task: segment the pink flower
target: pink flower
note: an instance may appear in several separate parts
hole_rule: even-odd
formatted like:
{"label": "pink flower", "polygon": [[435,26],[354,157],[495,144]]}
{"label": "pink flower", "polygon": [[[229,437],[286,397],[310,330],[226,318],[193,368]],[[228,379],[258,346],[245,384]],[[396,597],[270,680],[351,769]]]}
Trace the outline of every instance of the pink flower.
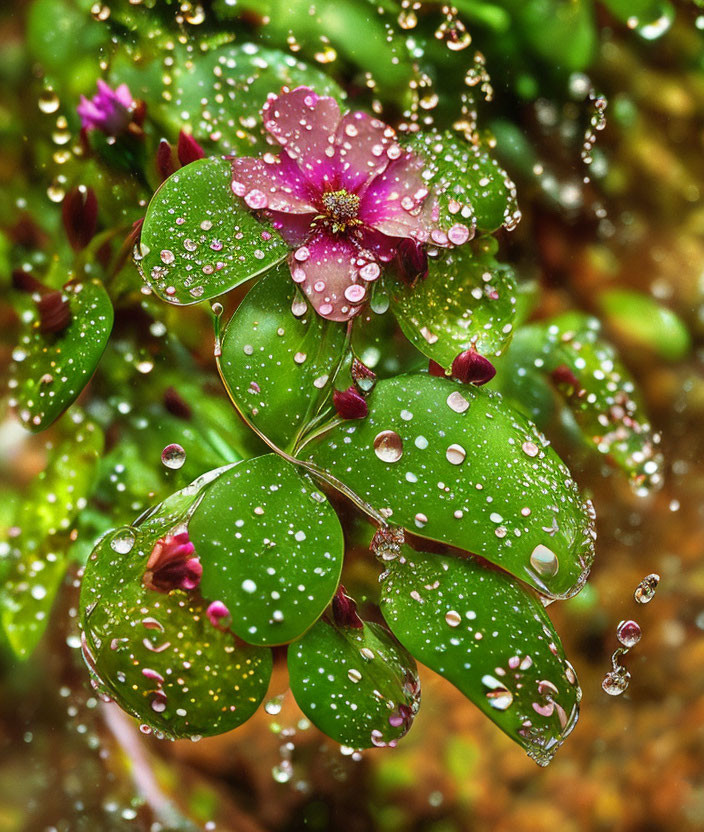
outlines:
{"label": "pink flower", "polygon": [[[233,158],[233,191],[252,209],[263,211],[294,250],[288,258],[293,280],[299,284],[321,317],[344,322],[356,314],[366,299],[369,285],[381,275],[382,266],[392,259],[403,239],[446,246],[452,242],[438,224],[438,205],[423,181],[423,159],[399,146],[393,129],[365,112],[349,112],[342,116],[334,98],[317,95],[311,88],[301,87],[269,97],[261,113],[271,141],[281,146],[280,153],[267,152],[260,158]],[[467,228],[466,235],[454,234],[462,243],[471,236]]]}
{"label": "pink flower", "polygon": [[111,136],[118,136],[127,129],[132,117],[131,111],[135,104],[127,84],[121,84],[114,90],[100,78],[97,82],[98,92],[90,101],[83,95],[77,108],[77,112],[81,119],[82,127],[87,130],[97,129]]}
{"label": "pink flower", "polygon": [[168,592],[173,589],[193,590],[199,585],[202,575],[202,566],[186,531],[175,535],[169,535],[157,541],[148,559],[143,579],[144,585],[149,589],[161,592]]}

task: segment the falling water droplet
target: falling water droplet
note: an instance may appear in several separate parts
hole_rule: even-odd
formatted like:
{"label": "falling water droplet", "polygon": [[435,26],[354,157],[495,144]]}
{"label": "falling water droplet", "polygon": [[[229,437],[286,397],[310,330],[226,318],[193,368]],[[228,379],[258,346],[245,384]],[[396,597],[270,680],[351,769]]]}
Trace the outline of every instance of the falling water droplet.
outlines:
{"label": "falling water droplet", "polygon": [[182,446],[176,443],[173,443],[166,446],[162,451],[161,456],[161,460],[164,466],[170,469],[180,469],[184,464],[186,460],[186,453]]}
{"label": "falling water droplet", "polygon": [[625,692],[628,687],[631,677],[630,673],[623,666],[617,666],[614,670],[607,672],[602,682],[602,687],[605,692],[612,696],[616,696]]}
{"label": "falling water droplet", "polygon": [[642,634],[640,625],[635,620],[623,620],[618,624],[616,634],[618,639],[621,644],[628,648],[632,648],[640,641]]}
{"label": "falling water droplet", "polygon": [[660,580],[660,576],[655,573],[651,573],[644,578],[635,589],[634,594],[635,601],[640,604],[645,604],[650,602],[654,596],[655,592]]}

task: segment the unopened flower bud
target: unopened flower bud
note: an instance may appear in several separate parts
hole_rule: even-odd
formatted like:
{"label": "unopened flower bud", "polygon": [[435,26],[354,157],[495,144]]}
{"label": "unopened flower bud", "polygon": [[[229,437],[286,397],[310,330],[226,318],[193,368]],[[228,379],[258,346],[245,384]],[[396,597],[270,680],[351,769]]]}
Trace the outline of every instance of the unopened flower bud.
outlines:
{"label": "unopened flower bud", "polygon": [[350,597],[346,593],[345,587],[341,584],[332,600],[332,611],[334,620],[337,625],[343,627],[350,627],[360,629],[363,627],[363,623],[357,612],[357,606],[355,601]]}
{"label": "unopened flower bud", "polygon": [[468,349],[458,355],[454,360],[452,364],[452,375],[464,383],[472,383],[476,385],[483,385],[492,379],[496,375],[496,370],[492,363],[486,358],[478,353],[473,349]]}
{"label": "unopened flower bud", "polygon": [[418,281],[426,278],[428,273],[428,258],[424,246],[409,238],[404,238],[398,246],[397,253],[398,274],[401,280],[407,284],[412,285]]}
{"label": "unopened flower bud", "polygon": [[161,139],[156,154],[156,168],[161,181],[165,180],[176,170],[176,166],[172,147],[166,139]]}
{"label": "unopened flower bud", "polygon": [[357,419],[366,417],[368,413],[368,406],[363,396],[356,390],[354,386],[350,386],[346,391],[339,391],[335,390],[333,393],[333,404],[339,416],[344,419]]}
{"label": "unopened flower bud", "polygon": [[62,205],[62,216],[64,228],[71,247],[76,251],[85,248],[94,236],[97,224],[98,208],[97,198],[93,189],[85,186],[80,185],[71,189],[64,198]]}
{"label": "unopened flower bud", "polygon": [[39,329],[42,334],[53,334],[61,332],[71,323],[71,312],[69,302],[62,291],[50,291],[43,294],[37,302],[37,307],[39,315]]}
{"label": "unopened flower bud", "polygon": [[177,152],[178,158],[182,166],[188,165],[190,163],[198,160],[204,158],[205,152],[198,142],[190,135],[181,130],[179,134]]}

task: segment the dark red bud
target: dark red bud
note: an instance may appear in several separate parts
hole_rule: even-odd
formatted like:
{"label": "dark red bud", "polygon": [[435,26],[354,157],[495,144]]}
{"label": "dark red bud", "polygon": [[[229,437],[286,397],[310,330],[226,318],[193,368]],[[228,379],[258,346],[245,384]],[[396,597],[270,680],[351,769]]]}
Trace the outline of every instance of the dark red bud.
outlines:
{"label": "dark red bud", "polygon": [[134,104],[131,111],[132,118],[131,119],[132,123],[141,128],[146,118],[147,110],[147,106],[145,100],[137,100]]}
{"label": "dark red bud", "polygon": [[[566,393],[580,393],[581,385],[578,379],[571,369],[567,365],[563,364],[556,367],[551,373],[551,379],[559,389]],[[565,389],[570,387],[571,390]]]}
{"label": "dark red bud", "polygon": [[37,306],[39,314],[39,331],[44,334],[58,333],[64,330],[68,326],[71,321],[71,313],[69,303],[61,291],[50,291],[42,295],[42,296],[37,302]]}
{"label": "dark red bud", "polygon": [[62,216],[64,228],[71,247],[76,251],[85,248],[94,236],[97,225],[98,207],[97,198],[92,188],[80,185],[71,189],[64,198],[62,205]]}
{"label": "dark red bud", "polygon": [[192,409],[176,390],[172,386],[165,390],[163,399],[166,410],[173,415],[184,420],[190,420],[192,416]]}
{"label": "dark red bud", "polygon": [[333,393],[333,404],[339,416],[344,419],[357,419],[366,417],[368,413],[368,406],[363,396],[351,385],[346,391],[339,391],[335,390]]}
{"label": "dark red bud", "polygon": [[376,381],[376,374],[368,367],[356,358],[354,357],[351,368],[351,376],[358,388],[365,392],[369,392],[373,387]]}
{"label": "dark red bud", "polygon": [[169,142],[165,139],[161,139],[156,154],[156,168],[161,181],[164,180],[176,171],[176,165],[172,148]]}
{"label": "dark red bud", "polygon": [[420,244],[409,238],[404,238],[399,245],[397,251],[397,255],[398,275],[402,281],[410,285],[415,284],[418,280],[422,280],[426,278],[428,273],[428,258],[424,247]]}
{"label": "dark red bud", "polygon": [[12,273],[12,285],[16,290],[32,293],[44,294],[50,291],[47,287],[35,278],[32,274],[21,269],[15,269]]}
{"label": "dark red bud", "polygon": [[177,152],[180,163],[184,166],[190,163],[198,160],[204,158],[205,154],[204,150],[194,138],[182,130],[179,134]]}
{"label": "dark red bud", "polygon": [[363,627],[363,623],[357,612],[357,606],[355,601],[350,597],[346,593],[345,587],[341,584],[332,600],[332,611],[334,620],[337,625],[343,627],[350,627],[360,629]]}
{"label": "dark red bud", "polygon": [[428,370],[429,374],[436,377],[448,377],[443,367],[432,359],[429,360]]}
{"label": "dark red bud", "polygon": [[454,360],[451,368],[453,376],[464,383],[472,383],[476,385],[483,385],[492,379],[496,373],[496,369],[489,360],[472,349],[469,349],[459,354]]}

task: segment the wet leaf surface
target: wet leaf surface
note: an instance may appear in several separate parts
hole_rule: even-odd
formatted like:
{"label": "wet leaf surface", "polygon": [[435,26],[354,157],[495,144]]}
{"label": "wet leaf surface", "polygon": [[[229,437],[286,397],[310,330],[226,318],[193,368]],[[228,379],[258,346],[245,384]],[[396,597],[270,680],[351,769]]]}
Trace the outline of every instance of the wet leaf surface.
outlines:
{"label": "wet leaf surface", "polygon": [[461,352],[473,346],[482,355],[499,355],[504,351],[513,333],[517,289],[513,271],[495,260],[495,242],[487,240],[465,245],[449,252],[439,261],[430,261],[428,278],[411,287],[398,281],[389,282],[393,311],[405,335],[422,352],[445,368],[450,368],[455,357]]}
{"label": "wet leaf surface", "polygon": [[537,429],[496,394],[444,379],[420,374],[379,381],[368,398],[369,414],[365,419],[337,426],[302,449],[300,454],[332,474],[395,523],[420,535],[474,552],[553,597],[571,596],[584,584],[593,556],[593,525],[590,505],[583,504],[568,470]]}
{"label": "wet leaf surface", "polygon": [[98,462],[104,445],[103,432],[91,421],[82,421],[50,451],[46,468],[34,480],[19,507],[14,520],[13,534],[0,543],[6,546],[2,585],[0,589],[0,615],[4,631],[16,655],[21,658],[27,658],[37,645],[49,621],[49,615],[68,564],[69,530],[84,507],[96,479]]}
{"label": "wet leaf surface", "polygon": [[612,464],[624,471],[636,489],[644,494],[662,483],[663,460],[658,448],[659,440],[648,421],[641,395],[633,378],[613,347],[601,337],[599,321],[582,313],[568,313],[562,316],[521,328],[516,334],[511,348],[500,368],[498,376],[503,391],[513,400],[524,403],[524,408],[535,418],[549,416],[550,408],[541,392],[541,386],[549,382],[560,394],[586,444],[605,456]]}
{"label": "wet leaf surface", "polygon": [[423,176],[427,185],[437,193],[440,209],[440,224],[453,241],[452,228],[464,226],[469,229],[474,227],[481,232],[492,232],[503,226],[514,227],[520,218],[516,200],[516,188],[506,172],[484,147],[470,144],[449,131],[441,132],[419,132],[409,145],[427,161]]}
{"label": "wet leaf surface", "polygon": [[323,617],[303,637],[288,648],[288,664],[291,688],[299,707],[320,730],[342,744],[356,748],[390,745],[394,746],[409,730],[420,703],[420,685],[414,660],[391,636],[386,628],[374,623],[364,623],[362,628],[338,626]]}
{"label": "wet leaf surface", "polygon": [[231,188],[231,166],[228,160],[221,158],[208,158],[191,163],[168,178],[154,195],[148,207],[141,235],[139,265],[144,277],[158,297],[170,303],[184,305],[217,297],[280,262],[288,253],[288,249],[276,232],[267,228],[254,217],[243,201],[234,195]]}
{"label": "wet leaf surface", "polygon": [[43,430],[58,418],[76,399],[89,381],[105,349],[113,325],[113,307],[107,294],[99,280],[74,280],[63,288],[63,296],[68,302],[71,317],[67,327],[60,332],[43,334],[40,330],[39,317],[35,303],[29,306],[24,331],[13,353],[14,363],[11,373],[11,384],[19,418],[26,428],[35,432]]}
{"label": "wet leaf surface", "polygon": [[190,535],[203,564],[201,592],[208,600],[223,602],[232,616],[232,630],[249,643],[270,645],[286,643],[298,637],[313,624],[329,603],[339,583],[344,547],[342,528],[334,510],[309,477],[300,473],[297,467],[274,454],[238,463],[207,490],[190,523]]}
{"label": "wet leaf surface", "polygon": [[403,545],[398,559],[389,563],[383,578],[381,608],[389,627],[414,657],[450,681],[541,765],[547,765],[557,749],[576,724],[581,694],[573,668],[565,658],[560,641],[540,601],[520,584],[503,573],[486,567],[475,560],[417,552]]}
{"label": "wet leaf surface", "polygon": [[159,506],[141,524],[112,531],[101,540],[87,562],[81,590],[81,622],[84,640],[84,657],[100,689],[151,728],[169,737],[197,737],[217,734],[236,728],[253,714],[266,693],[272,668],[272,655],[268,649],[242,644],[228,628],[214,625],[207,613],[208,603],[197,590],[173,589],[169,592],[155,591],[144,586],[145,567],[157,542],[184,529],[194,506],[205,488],[225,472],[221,469],[197,481]]}
{"label": "wet leaf surface", "polygon": [[229,394],[242,414],[271,441],[282,449],[291,449],[306,424],[314,418],[329,395],[335,373],[344,353],[346,338],[345,325],[320,318],[298,293],[290,277],[288,266],[284,264],[254,284],[225,329],[219,368]]}

